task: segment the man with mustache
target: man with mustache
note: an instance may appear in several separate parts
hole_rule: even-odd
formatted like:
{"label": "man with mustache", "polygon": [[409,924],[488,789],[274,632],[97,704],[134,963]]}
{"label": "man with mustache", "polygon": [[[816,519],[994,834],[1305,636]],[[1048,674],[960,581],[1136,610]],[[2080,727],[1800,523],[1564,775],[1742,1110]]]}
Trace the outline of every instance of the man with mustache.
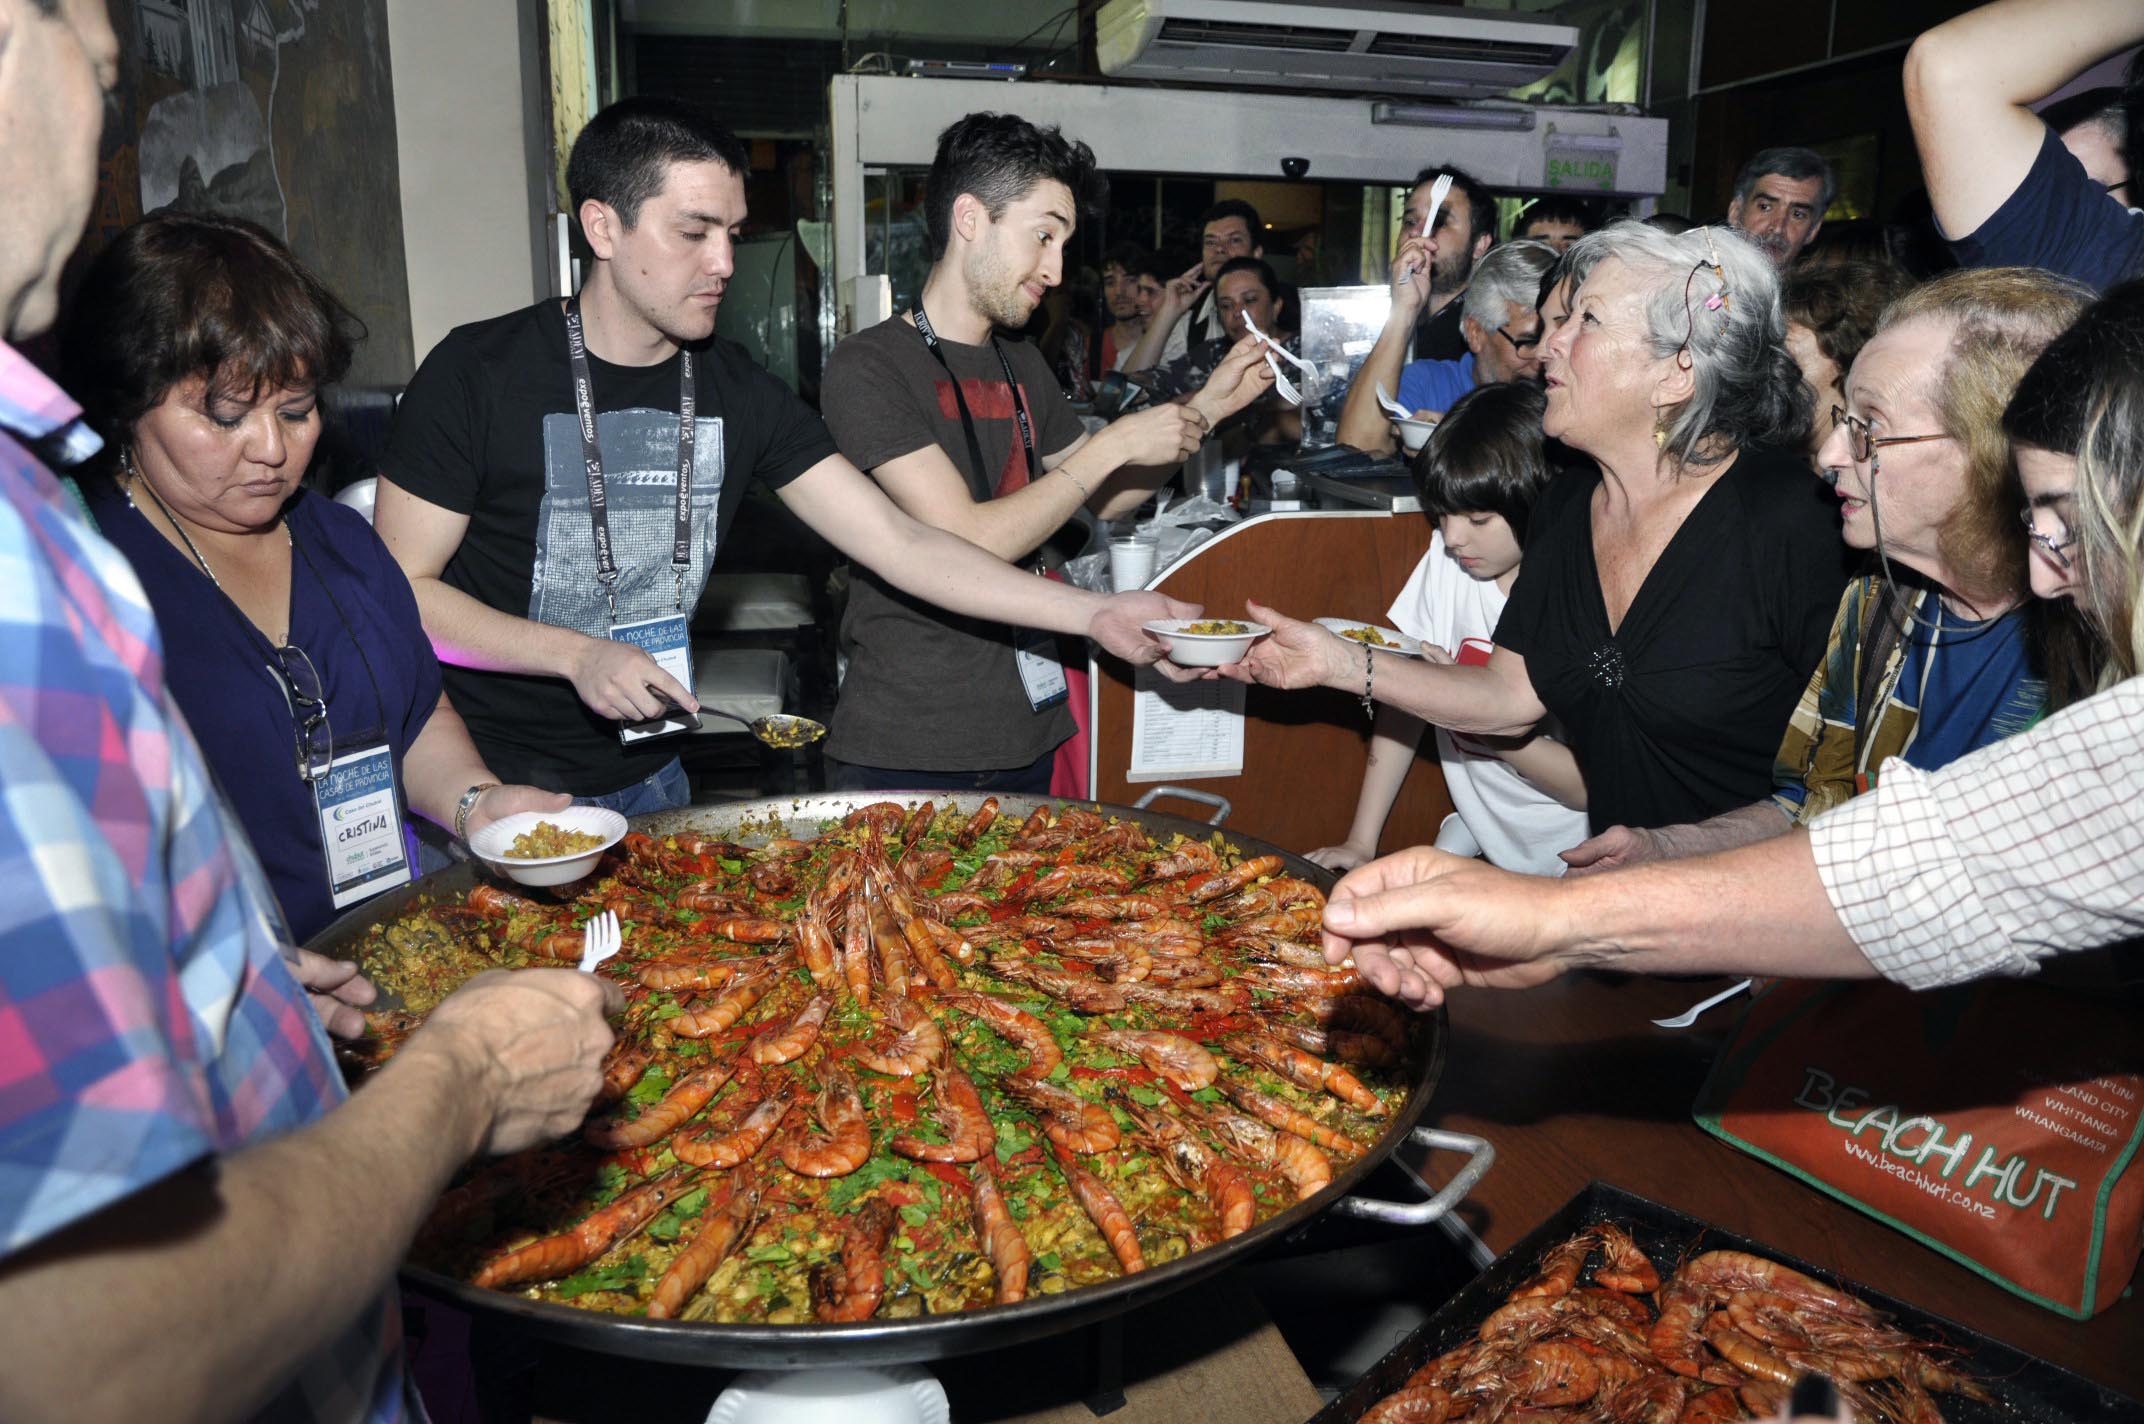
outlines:
{"label": "man with mustache", "polygon": [[1765,253],[1782,273],[1790,268],[1821,230],[1824,216],[1835,194],[1835,179],[1828,161],[1811,150],[1798,147],[1778,147],[1762,150],[1745,163],[1737,178],[1727,217],[1728,224]]}

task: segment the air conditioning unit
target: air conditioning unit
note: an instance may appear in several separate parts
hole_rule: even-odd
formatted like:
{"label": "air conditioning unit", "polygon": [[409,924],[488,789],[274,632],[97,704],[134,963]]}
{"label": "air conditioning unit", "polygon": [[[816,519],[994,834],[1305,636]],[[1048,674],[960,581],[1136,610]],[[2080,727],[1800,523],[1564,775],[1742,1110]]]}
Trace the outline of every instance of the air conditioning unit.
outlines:
{"label": "air conditioning unit", "polygon": [[1478,12],[1388,0],[1106,0],[1096,15],[1097,55],[1105,75],[1194,84],[1299,88],[1459,98],[1491,96],[1542,79],[1574,52],[1580,37],[1576,27],[1481,16]]}

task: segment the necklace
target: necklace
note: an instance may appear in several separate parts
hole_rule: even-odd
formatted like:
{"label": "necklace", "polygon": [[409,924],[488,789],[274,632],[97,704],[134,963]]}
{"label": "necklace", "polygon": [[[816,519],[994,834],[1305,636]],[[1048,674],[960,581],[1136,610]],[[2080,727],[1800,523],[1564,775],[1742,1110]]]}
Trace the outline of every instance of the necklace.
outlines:
{"label": "necklace", "polygon": [[[219,592],[224,592],[216,573],[183,525],[179,522],[153,486],[134,464],[130,449],[121,452],[122,472],[125,477],[122,490],[130,506],[141,511],[133,493],[136,484],[146,491],[169,525],[178,535],[193,559]],[[283,525],[286,541],[291,541],[287,520]]]}

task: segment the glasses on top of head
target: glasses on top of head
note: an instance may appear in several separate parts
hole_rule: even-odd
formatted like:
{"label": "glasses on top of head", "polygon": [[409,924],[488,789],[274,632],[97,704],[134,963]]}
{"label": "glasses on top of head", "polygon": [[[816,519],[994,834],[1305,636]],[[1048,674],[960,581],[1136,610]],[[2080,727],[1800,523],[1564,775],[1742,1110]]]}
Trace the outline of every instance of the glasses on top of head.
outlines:
{"label": "glasses on top of head", "polygon": [[1857,463],[1868,463],[1873,459],[1877,450],[1885,446],[1951,439],[1955,437],[1945,432],[1904,436],[1875,436],[1869,423],[1847,412],[1840,406],[1834,405],[1829,408],[1833,427],[1845,426],[1848,432],[1850,453]]}
{"label": "glasses on top of head", "polygon": [[323,686],[316,669],[304,651],[292,643],[275,648],[278,667],[295,722],[295,761],[301,780],[309,784],[326,775],[333,761],[333,744]]}
{"label": "glasses on top of head", "polygon": [[[2020,518],[2030,543],[2048,554],[2060,568],[2067,570],[2072,567],[2072,562],[2066,551],[2077,543],[2077,536],[2058,511],[2050,507],[2027,504],[2020,512]],[[2042,532],[2039,517],[2044,513],[2053,526],[2053,533]]]}
{"label": "glasses on top of head", "polygon": [[1508,327],[1498,327],[1495,332],[1504,338],[1519,355],[1527,355],[1534,352],[1543,338],[1543,329],[1538,326],[1531,331],[1520,336],[1513,336]]}

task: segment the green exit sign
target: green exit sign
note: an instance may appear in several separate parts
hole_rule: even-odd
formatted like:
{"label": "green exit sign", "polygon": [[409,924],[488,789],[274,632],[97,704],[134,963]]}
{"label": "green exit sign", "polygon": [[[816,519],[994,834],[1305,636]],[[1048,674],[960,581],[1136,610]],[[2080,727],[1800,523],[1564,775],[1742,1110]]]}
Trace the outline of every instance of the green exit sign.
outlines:
{"label": "green exit sign", "polygon": [[1550,147],[1546,154],[1544,186],[1549,189],[1600,191],[1615,191],[1619,153],[1609,150]]}

